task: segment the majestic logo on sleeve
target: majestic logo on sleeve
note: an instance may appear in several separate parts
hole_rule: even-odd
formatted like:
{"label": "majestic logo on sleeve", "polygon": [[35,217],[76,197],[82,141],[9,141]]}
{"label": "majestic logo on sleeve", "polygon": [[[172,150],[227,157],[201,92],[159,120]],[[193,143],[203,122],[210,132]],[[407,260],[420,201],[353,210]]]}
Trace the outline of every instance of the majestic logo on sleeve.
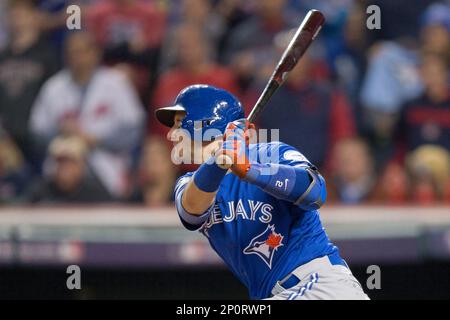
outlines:
{"label": "majestic logo on sleeve", "polygon": [[307,158],[302,154],[299,152],[295,150],[288,150],[284,152],[283,157],[285,160],[296,161],[304,162],[308,162]]}
{"label": "majestic logo on sleeve", "polygon": [[255,254],[259,256],[267,265],[271,270],[272,261],[276,250],[283,245],[282,241],[284,237],[280,234],[275,232],[275,226],[269,224],[265,231],[253,238],[247,247],[243,251],[244,254]]}

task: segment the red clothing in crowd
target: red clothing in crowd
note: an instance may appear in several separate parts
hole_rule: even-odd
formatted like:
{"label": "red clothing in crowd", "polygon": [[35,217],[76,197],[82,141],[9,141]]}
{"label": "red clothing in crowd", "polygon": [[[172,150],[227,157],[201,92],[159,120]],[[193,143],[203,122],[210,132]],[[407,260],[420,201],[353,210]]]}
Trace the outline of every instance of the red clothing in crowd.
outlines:
{"label": "red clothing in crowd", "polygon": [[114,1],[106,1],[90,6],[87,12],[87,21],[89,28],[94,34],[97,40],[102,46],[115,45],[125,42],[131,41],[138,33],[145,38],[145,42],[148,48],[156,47],[160,45],[163,39],[166,20],[166,15],[164,11],[157,8],[153,3],[138,0],[130,5],[120,5]]}
{"label": "red clothing in crowd", "polygon": [[411,151],[425,144],[431,144],[440,146],[450,151],[450,121],[450,87],[445,99],[439,102],[434,101],[426,94],[406,104],[403,108],[400,117],[398,128],[400,138],[406,147],[406,151]]}

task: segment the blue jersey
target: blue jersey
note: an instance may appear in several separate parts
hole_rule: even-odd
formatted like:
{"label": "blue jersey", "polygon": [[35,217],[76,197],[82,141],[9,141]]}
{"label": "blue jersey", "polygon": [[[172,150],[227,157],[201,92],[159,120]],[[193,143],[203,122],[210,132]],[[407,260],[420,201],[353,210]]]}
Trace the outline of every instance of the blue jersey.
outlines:
{"label": "blue jersey", "polygon": [[[290,202],[277,199],[256,186],[240,179],[235,175],[229,172],[223,179],[217,192],[214,205],[210,209],[208,218],[199,229],[208,239],[211,246],[223,260],[230,269],[248,289],[251,299],[261,299],[269,297],[276,281],[280,280],[296,268],[312,260],[338,251],[337,247],[332,244],[321,224],[318,210],[306,211]],[[250,152],[256,147],[258,154],[278,154],[279,164],[295,166],[312,166],[302,154],[292,147],[286,144],[277,142],[250,145]],[[193,174],[191,171],[178,180],[175,189],[176,193],[181,193]],[[182,219],[183,224],[190,229],[194,228]]]}

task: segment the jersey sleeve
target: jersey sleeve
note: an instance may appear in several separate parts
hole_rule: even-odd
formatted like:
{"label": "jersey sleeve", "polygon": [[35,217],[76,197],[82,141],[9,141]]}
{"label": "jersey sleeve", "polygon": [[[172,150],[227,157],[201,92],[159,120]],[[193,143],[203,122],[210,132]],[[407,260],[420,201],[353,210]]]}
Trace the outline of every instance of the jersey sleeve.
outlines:
{"label": "jersey sleeve", "polygon": [[296,148],[284,143],[278,143],[279,161],[280,164],[292,166],[296,168],[302,168],[308,173],[310,180],[308,187],[294,203],[296,205],[305,210],[315,210],[320,208],[326,200],[327,194],[325,181],[323,177],[319,172],[316,166],[315,166],[300,152]]}
{"label": "jersey sleeve", "polygon": [[267,162],[255,163],[250,167],[245,177],[245,180],[258,186],[264,191],[278,199],[288,201],[306,211],[316,210],[320,208],[326,199],[326,190],[325,181],[316,168],[306,157],[293,147],[280,142],[274,142],[267,144],[261,144],[260,151],[270,154],[271,159]]}
{"label": "jersey sleeve", "polygon": [[189,172],[177,180],[176,185],[174,191],[174,196],[176,208],[179,216],[182,223],[185,228],[192,231],[197,230],[201,227],[208,218],[213,208],[213,204],[201,215],[193,215],[189,213],[183,208],[181,200],[184,190],[191,179],[194,173],[193,172]]}
{"label": "jersey sleeve", "polygon": [[272,147],[278,152],[279,158],[279,164],[294,166],[307,167],[314,167],[314,165],[300,152],[295,148],[287,144],[283,143],[277,143]]}

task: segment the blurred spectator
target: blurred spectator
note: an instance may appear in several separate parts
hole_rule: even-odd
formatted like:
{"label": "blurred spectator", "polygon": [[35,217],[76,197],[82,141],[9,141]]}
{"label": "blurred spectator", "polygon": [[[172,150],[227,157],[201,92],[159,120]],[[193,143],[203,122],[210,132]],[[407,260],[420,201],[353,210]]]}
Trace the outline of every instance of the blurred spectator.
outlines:
{"label": "blurred spectator", "polygon": [[420,31],[420,25],[418,22],[426,8],[437,0],[421,0],[417,1],[405,0],[365,0],[365,7],[372,5],[376,5],[380,7],[381,15],[381,29],[370,31],[376,35],[376,40],[391,40],[396,41],[407,38],[416,39]]}
{"label": "blurred spectator", "polygon": [[205,36],[207,37],[208,41],[214,45],[216,45],[219,37],[223,31],[223,17],[216,13],[210,0],[182,0],[182,23],[195,24],[202,29]]}
{"label": "blurred spectator", "polygon": [[350,11],[343,28],[342,36],[337,38],[343,38],[342,46],[335,54],[332,69],[335,73],[337,82],[345,91],[351,102],[358,124],[360,123],[359,106],[359,102],[358,95],[360,91],[362,80],[366,71],[367,59],[366,53],[369,45],[368,30],[365,25],[366,18],[365,7],[360,5],[355,5]]}
{"label": "blurred spectator", "polygon": [[416,51],[402,46],[394,42],[382,42],[375,45],[371,48],[368,68],[361,93],[361,99],[364,107],[375,112],[390,114],[395,114],[406,100],[416,97],[421,93],[422,88],[419,75],[416,70],[418,59]]}
{"label": "blurred spectator", "polygon": [[[445,55],[434,52],[423,52],[420,70],[421,78],[426,89],[422,96],[407,103],[403,108],[396,128],[398,141],[394,161],[403,163],[404,154],[408,154],[407,159],[409,178],[401,178],[403,174],[396,163],[389,164],[381,180],[385,191],[385,199],[392,203],[398,203],[398,199],[407,200],[409,195],[410,200],[425,204],[440,200],[445,199],[448,186],[448,175],[445,169],[440,170],[438,174],[430,174],[438,169],[438,165],[433,165],[435,169],[429,169],[430,165],[417,165],[424,160],[428,163],[437,163],[432,161],[428,161],[429,157],[439,158],[440,164],[449,160],[444,154],[450,150],[450,143],[448,138],[450,134],[450,106],[449,73],[448,62]],[[437,176],[444,180],[436,184]],[[442,147],[444,151],[435,151],[438,146]],[[398,191],[393,189],[396,184]],[[428,169],[418,169],[423,167],[428,167]],[[398,182],[403,180],[403,186]],[[412,187],[406,189],[406,185]],[[428,146],[423,148],[420,146]]]}
{"label": "blurred spectator", "polygon": [[108,0],[95,3],[91,6],[86,8],[86,18],[89,31],[93,33],[97,41],[104,50],[104,60],[109,64],[126,63],[132,77],[132,81],[137,88],[144,102],[144,100],[149,98],[148,94],[151,83],[154,79],[158,61],[160,47],[165,34],[166,14],[164,9],[156,5],[157,1],[131,0]]}
{"label": "blurred spectator", "polygon": [[[326,49],[326,55],[324,57],[334,73],[335,62],[338,56],[342,55],[343,51],[345,51],[346,33],[350,24],[353,29],[350,31],[354,33],[360,33],[361,29],[366,31],[365,23],[366,15],[365,11],[368,5],[364,0],[288,0],[289,7],[304,15],[311,9],[316,9],[321,11],[326,18],[325,23],[320,32],[320,36],[314,42],[322,42]],[[357,12],[358,20],[362,15],[363,20],[361,24],[354,18]]]}
{"label": "blurred spectator", "polygon": [[[286,82],[271,99],[258,121],[261,127],[269,129],[279,129],[280,140],[297,148],[307,156],[310,161],[320,168],[326,165],[326,160],[334,146],[340,139],[353,136],[355,132],[355,126],[350,107],[344,94],[333,87],[330,83],[322,81],[315,81],[312,75],[315,63],[310,53],[306,53],[295,68],[291,71]],[[255,91],[260,92],[261,87]]]}
{"label": "blurred spectator", "polygon": [[273,46],[273,40],[278,33],[284,30],[294,27],[298,27],[298,16],[294,12],[286,10],[286,0],[260,0],[256,2],[256,10],[255,15],[234,29],[225,48],[225,61],[231,65],[239,80],[241,86],[245,89],[253,80],[258,71],[265,65],[272,63],[279,59],[278,53]]}
{"label": "blurred spectator", "polygon": [[442,2],[443,3],[436,3],[429,6],[425,12],[422,19],[422,25],[420,37],[421,41],[421,47],[426,50],[440,54],[445,56],[448,61],[450,60],[450,4]]}
{"label": "blurred spectator", "polygon": [[[180,90],[189,85],[196,84],[207,84],[219,87],[228,90],[234,94],[239,95],[238,87],[237,87],[234,76],[230,70],[213,62],[210,58],[210,50],[212,49],[209,43],[197,25],[180,25],[176,34],[175,43],[177,56],[176,59],[176,66],[170,69],[165,73],[161,75],[155,91],[153,102],[151,105],[151,109],[158,107],[172,104]],[[154,121],[153,112],[151,112],[150,132],[165,135],[168,129]]]}
{"label": "blurred spectator", "polygon": [[66,137],[58,137],[53,140],[49,147],[49,154],[47,166],[47,173],[44,179],[34,184],[27,196],[27,200],[33,203],[82,203],[105,202],[112,201],[112,198],[95,176],[88,170],[86,159],[88,147],[84,140],[76,136],[70,136]]}
{"label": "blurred spectator", "polygon": [[252,13],[252,2],[243,1],[239,0],[219,0],[214,7],[216,14],[220,16],[222,20],[223,31],[219,40],[218,47],[218,52],[217,56],[220,62],[224,63],[224,55],[226,52],[227,45],[230,37],[233,33],[234,29],[249,18]]}
{"label": "blurred spectator", "polygon": [[0,126],[0,204],[5,203],[11,203],[15,202],[24,190],[28,182],[29,175],[22,154],[3,129]]}
{"label": "blurred spectator", "polygon": [[76,5],[80,7],[82,13],[81,20],[81,27],[85,28],[84,18],[85,6],[94,2],[98,2],[98,0],[34,0],[40,12],[40,27],[44,31],[51,42],[57,53],[57,57],[62,60],[63,47],[66,36],[72,31],[67,28],[66,23],[67,19],[69,16],[66,10],[69,6]]}
{"label": "blurred spectator", "polygon": [[5,1],[0,1],[0,52],[6,47],[8,39],[7,18],[7,2]]}
{"label": "blurred spectator", "polygon": [[[181,25],[191,25],[201,30],[205,38],[206,38],[212,49],[216,48],[220,37],[224,30],[224,21],[222,17],[213,10],[211,0],[182,0],[180,6],[180,15],[178,23],[172,25],[166,35],[161,56],[160,71],[164,72],[165,71],[176,64],[177,56],[177,45],[176,37]],[[210,52],[211,55],[215,54],[215,49]],[[215,61],[215,57],[212,57]]]}
{"label": "blurred spectator", "polygon": [[45,151],[48,144],[54,137],[60,134],[76,135],[84,140],[89,147],[88,162],[94,173],[113,196],[121,197],[127,188],[128,172],[131,154],[140,138],[143,115],[142,107],[135,91],[125,76],[115,70],[98,65],[100,53],[92,37],[88,33],[78,32],[72,34],[67,40],[65,49],[66,53],[67,67],[48,80],[44,85],[33,107],[30,125],[41,153]]}
{"label": "blurred spectator", "polygon": [[404,106],[400,119],[398,130],[402,140],[405,143],[406,151],[411,151],[424,144],[433,144],[441,146],[447,150],[450,150],[450,107],[449,64],[445,57],[439,54],[431,52],[424,52],[422,58],[420,69],[420,73],[425,87],[425,93],[420,97],[411,101]]}
{"label": "blurred spectator", "polygon": [[[295,10],[304,14],[313,8],[321,11],[326,17],[327,28],[332,27],[332,29],[338,29],[343,26],[343,24],[348,13],[356,3],[365,4],[360,0],[304,0],[300,1],[296,0],[288,0],[287,2],[289,10]],[[339,33],[334,36],[338,37]]]}
{"label": "blurred spectator", "polygon": [[158,136],[153,136],[148,138],[145,144],[140,161],[137,179],[137,189],[133,197],[133,200],[143,203],[147,206],[158,206],[170,204],[172,200],[173,187],[176,179],[177,171],[171,160],[171,156],[170,151],[165,140]]}
{"label": "blurred spectator", "polygon": [[328,199],[331,201],[338,201],[347,204],[355,204],[367,201],[372,200],[376,179],[373,160],[368,146],[366,142],[358,138],[351,138],[342,140],[338,142],[332,156],[331,172],[327,182]]}
{"label": "blurred spectator", "polygon": [[96,39],[101,46],[107,50],[113,50],[122,48],[128,53],[141,53],[150,48],[154,48],[159,46],[164,36],[165,22],[165,12],[155,6],[152,1],[136,0],[106,0],[100,1],[87,8],[87,16],[89,28],[94,34]]}
{"label": "blurred spectator", "polygon": [[8,1],[8,21],[10,33],[9,43],[5,51],[0,52],[0,120],[3,127],[27,160],[33,159],[28,128],[28,122],[31,108],[34,100],[38,93],[41,86],[46,79],[56,71],[55,58],[47,42],[40,37],[38,13],[32,1],[20,0]]}
{"label": "blurred spectator", "polygon": [[375,200],[380,203],[384,203],[394,205],[403,204],[407,202],[409,195],[409,190],[410,180],[403,166],[396,162],[390,162],[385,168],[380,178],[374,193],[376,196]]}
{"label": "blurred spectator", "polygon": [[385,42],[375,44],[370,50],[367,72],[364,78],[360,93],[361,104],[362,130],[364,136],[367,137],[374,150],[374,153],[379,170],[389,160],[392,155],[394,146],[393,141],[394,129],[400,113],[402,105],[407,101],[420,95],[423,89],[420,77],[417,71],[418,58],[416,51],[407,48],[395,42]]}
{"label": "blurred spectator", "polygon": [[425,145],[418,148],[409,154],[406,161],[407,167],[411,177],[412,193],[411,200],[424,205],[433,203],[444,200],[446,191],[450,177],[450,156],[449,151],[443,148],[432,145]]}
{"label": "blurred spectator", "polygon": [[[391,158],[394,151],[393,137],[396,124],[403,106],[406,102],[419,97],[423,92],[425,84],[416,68],[421,60],[416,48],[417,44],[424,49],[433,51],[448,56],[450,51],[450,39],[449,35],[450,17],[448,4],[433,4],[425,12],[422,18],[422,23],[420,31],[420,43],[394,41],[380,42],[374,45],[368,53],[369,59],[367,72],[362,85],[360,95],[362,107],[362,129],[364,134],[369,140],[375,151],[376,162],[380,168]],[[402,12],[404,8],[396,4],[398,10]],[[415,13],[418,21],[419,14]],[[420,5],[426,5],[425,1]],[[387,11],[392,13],[392,9]]]}

